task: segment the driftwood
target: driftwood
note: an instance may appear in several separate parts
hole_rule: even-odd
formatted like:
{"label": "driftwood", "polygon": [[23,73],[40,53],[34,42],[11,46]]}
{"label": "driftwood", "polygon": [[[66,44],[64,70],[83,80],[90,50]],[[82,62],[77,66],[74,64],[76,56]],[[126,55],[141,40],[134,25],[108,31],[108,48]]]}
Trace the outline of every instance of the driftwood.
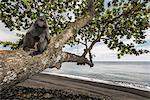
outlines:
{"label": "driftwood", "polygon": [[[57,67],[55,68],[60,68],[62,63],[65,62],[77,62],[77,64],[87,64],[92,67],[93,65],[92,61],[87,59],[85,56],[88,53],[85,53],[82,55],[81,56],[70,53],[64,52],[63,53],[62,48],[66,42],[75,35],[77,31],[91,21],[94,16],[95,16],[94,1],[95,0],[89,0],[89,2],[87,6],[91,7],[90,8],[85,15],[79,18],[74,22],[69,25],[68,26],[63,32],[59,34],[52,37],[51,36],[50,42],[48,46],[48,49],[42,54],[34,56],[29,56],[29,53],[26,52],[21,49],[16,50],[12,51],[0,51],[0,90],[1,92],[5,91],[18,83],[23,81],[30,77],[31,76],[42,71],[47,68],[51,67],[52,68]],[[85,52],[87,52],[86,49]]]}

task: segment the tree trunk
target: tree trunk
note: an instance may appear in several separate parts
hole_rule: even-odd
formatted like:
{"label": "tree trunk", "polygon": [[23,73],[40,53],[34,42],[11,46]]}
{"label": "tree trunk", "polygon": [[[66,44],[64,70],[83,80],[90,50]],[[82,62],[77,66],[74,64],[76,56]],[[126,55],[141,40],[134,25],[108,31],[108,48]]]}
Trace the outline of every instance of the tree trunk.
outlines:
{"label": "tree trunk", "polygon": [[86,6],[90,6],[91,9],[88,12],[87,10],[87,14],[78,19],[74,22],[69,25],[63,32],[55,36],[51,37],[50,42],[48,46],[48,49],[43,52],[42,54],[34,56],[29,56],[29,53],[24,51],[21,49],[13,51],[0,51],[0,90],[1,92],[5,91],[16,84],[23,81],[36,73],[38,73],[42,71],[47,68],[52,67],[60,68],[62,63],[65,62],[77,62],[77,64],[87,64],[91,66],[92,68],[93,64],[93,63],[83,56],[81,56],[69,53],[63,52],[62,49],[63,45],[72,37],[73,37],[76,32],[81,28],[91,21],[91,20],[94,16],[94,5],[93,0],[89,0],[88,5]]}

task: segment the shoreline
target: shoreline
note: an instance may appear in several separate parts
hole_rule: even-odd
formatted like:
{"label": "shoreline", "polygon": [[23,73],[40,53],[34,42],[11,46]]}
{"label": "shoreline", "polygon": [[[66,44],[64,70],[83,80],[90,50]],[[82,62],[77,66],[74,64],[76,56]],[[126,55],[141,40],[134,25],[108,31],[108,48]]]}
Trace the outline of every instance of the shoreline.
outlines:
{"label": "shoreline", "polygon": [[127,88],[131,88],[143,91],[149,91],[150,93],[150,87],[149,86],[145,86],[137,84],[134,86],[135,85],[131,85],[127,82],[121,82],[123,83],[127,83],[129,84],[125,85],[118,83],[120,81],[114,81],[116,82],[111,81],[107,81],[98,79],[85,77],[81,76],[71,75],[64,74],[54,73],[45,72],[41,72],[41,74],[44,74],[58,76],[65,77],[75,79],[79,79],[80,80],[92,82],[101,83],[108,84],[116,86],[119,86]]}
{"label": "shoreline", "polygon": [[77,93],[85,95],[93,96],[98,97],[96,96],[110,98],[116,100],[125,100],[129,99],[136,100],[149,100],[150,98],[150,91],[146,91],[133,88],[120,86],[113,85],[104,83],[88,81],[86,80],[76,79],[65,77],[54,75],[47,74],[41,73],[36,75],[35,75],[23,82],[18,84],[17,86],[20,86],[32,88],[41,88],[50,89],[55,90],[53,89],[58,89],[66,91],[71,91],[76,94]]}

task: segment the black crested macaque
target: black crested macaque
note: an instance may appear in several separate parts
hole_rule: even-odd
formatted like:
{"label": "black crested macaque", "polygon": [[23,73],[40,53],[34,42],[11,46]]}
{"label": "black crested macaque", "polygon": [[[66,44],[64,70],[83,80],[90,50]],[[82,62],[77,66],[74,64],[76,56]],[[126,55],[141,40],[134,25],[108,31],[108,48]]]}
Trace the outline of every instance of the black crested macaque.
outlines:
{"label": "black crested macaque", "polygon": [[49,41],[49,29],[48,24],[46,18],[42,17],[38,17],[40,18],[36,18],[38,19],[33,23],[31,27],[26,34],[23,39],[23,50],[28,51],[32,48],[33,49],[35,49],[36,46],[37,51],[35,51],[29,55],[32,55],[33,56],[41,53],[45,50],[47,49]]}

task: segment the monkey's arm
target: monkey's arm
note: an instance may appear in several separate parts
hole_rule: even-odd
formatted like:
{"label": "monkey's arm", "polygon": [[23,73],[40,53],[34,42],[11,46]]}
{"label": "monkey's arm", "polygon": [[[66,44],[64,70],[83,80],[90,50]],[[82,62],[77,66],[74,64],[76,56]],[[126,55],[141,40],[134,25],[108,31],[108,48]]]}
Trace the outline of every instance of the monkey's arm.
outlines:
{"label": "monkey's arm", "polygon": [[31,34],[32,33],[27,32],[29,33],[26,33],[25,37],[24,35],[23,44],[23,50],[27,51],[31,48],[34,48],[35,43],[34,38]]}
{"label": "monkey's arm", "polygon": [[50,36],[49,29],[47,27],[46,32],[46,38],[48,41],[49,44]]}
{"label": "monkey's arm", "polygon": [[39,39],[40,37],[39,42],[43,42],[47,37],[47,33],[42,33],[39,37]]}

